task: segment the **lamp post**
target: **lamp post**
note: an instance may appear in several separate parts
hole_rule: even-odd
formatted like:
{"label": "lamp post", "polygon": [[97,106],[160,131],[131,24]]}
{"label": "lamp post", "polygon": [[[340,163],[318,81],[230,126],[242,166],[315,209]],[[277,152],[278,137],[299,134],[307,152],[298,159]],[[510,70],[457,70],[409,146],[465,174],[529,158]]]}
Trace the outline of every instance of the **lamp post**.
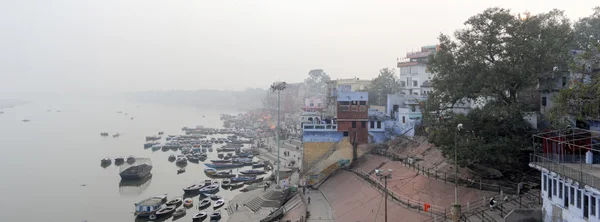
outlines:
{"label": "lamp post", "polygon": [[463,129],[463,125],[464,124],[460,123],[457,126],[457,131],[455,134],[455,142],[454,153],[455,173],[455,180],[454,178],[455,186],[455,202],[452,208],[453,212],[452,211],[453,221],[459,222],[460,221],[461,209],[460,202],[459,204],[458,197],[458,165],[457,156],[458,142],[457,142],[460,131]]}
{"label": "lamp post", "polygon": [[385,218],[384,216],[384,221],[387,222],[387,203],[388,195],[387,184],[388,180],[387,179],[392,177],[392,169],[388,169],[387,173],[385,173],[385,174],[378,169],[375,170],[376,175],[380,177],[380,179],[383,178],[384,180],[384,191],[385,195],[384,206],[384,212]]}
{"label": "lamp post", "polygon": [[280,92],[286,88],[286,82],[275,82],[270,87],[273,92],[277,91],[277,124],[276,133],[277,153],[277,167],[276,180],[277,188],[279,188],[280,172],[280,140],[279,136],[280,126]]}

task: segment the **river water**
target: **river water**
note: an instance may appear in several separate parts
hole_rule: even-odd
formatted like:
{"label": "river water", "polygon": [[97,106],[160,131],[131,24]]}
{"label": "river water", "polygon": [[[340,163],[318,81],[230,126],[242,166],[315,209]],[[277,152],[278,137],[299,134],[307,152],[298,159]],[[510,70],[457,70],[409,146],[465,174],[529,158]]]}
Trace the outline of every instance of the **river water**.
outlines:
{"label": "river water", "polygon": [[[75,221],[102,222],[135,221],[133,214],[135,203],[148,197],[168,193],[169,198],[183,195],[182,187],[208,179],[203,172],[204,165],[191,163],[186,167],[187,172],[177,175],[177,166],[167,160],[172,151],[144,149],[145,136],[154,135],[163,130],[165,135],[180,134],[183,126],[223,127],[219,117],[220,113],[236,113],[231,111],[221,111],[202,108],[181,107],[152,104],[139,104],[118,100],[96,99],[65,99],[63,100],[45,100],[33,101],[25,105],[4,109],[4,114],[0,114],[0,146],[3,152],[0,156],[0,198],[0,214],[5,218],[0,221]],[[112,165],[105,168],[100,166],[100,160],[105,157],[130,156],[150,158],[153,165],[152,178],[142,184],[120,184],[119,167]],[[177,221],[191,221],[191,217],[200,210],[196,209],[198,198],[194,197],[194,208],[188,209],[187,215]],[[221,190],[218,194],[229,201],[240,191]],[[99,132],[109,132],[111,136],[102,138]],[[216,149],[207,160],[216,159]],[[226,210],[222,208],[223,217],[222,221],[226,221]],[[119,132],[121,137],[113,138],[112,134]],[[30,118],[30,123],[21,121]]]}

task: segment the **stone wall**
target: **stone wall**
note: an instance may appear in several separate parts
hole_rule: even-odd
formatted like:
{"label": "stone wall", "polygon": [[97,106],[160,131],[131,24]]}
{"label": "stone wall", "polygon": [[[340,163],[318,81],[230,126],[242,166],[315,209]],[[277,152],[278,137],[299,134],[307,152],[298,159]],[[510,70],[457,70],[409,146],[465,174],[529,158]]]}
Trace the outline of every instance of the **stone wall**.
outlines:
{"label": "stone wall", "polygon": [[336,143],[332,142],[305,142],[304,144],[303,161],[302,165],[309,168],[313,166],[317,160],[327,153],[330,152]]}
{"label": "stone wall", "polygon": [[[315,184],[326,178],[338,169],[343,167],[347,167],[350,165],[353,158],[353,149],[352,145],[349,141],[348,138],[344,138],[343,140],[333,146],[336,150],[332,150],[331,154],[324,159],[314,164],[314,166],[308,168],[305,175],[308,177],[308,184]],[[366,153],[369,149],[364,146],[359,146],[358,153],[359,157]],[[326,155],[330,153],[323,153]]]}
{"label": "stone wall", "polygon": [[331,131],[317,131],[313,132],[305,131],[303,133],[303,137],[302,139],[304,143],[312,143],[327,142],[336,143],[342,140],[343,136],[343,132]]}

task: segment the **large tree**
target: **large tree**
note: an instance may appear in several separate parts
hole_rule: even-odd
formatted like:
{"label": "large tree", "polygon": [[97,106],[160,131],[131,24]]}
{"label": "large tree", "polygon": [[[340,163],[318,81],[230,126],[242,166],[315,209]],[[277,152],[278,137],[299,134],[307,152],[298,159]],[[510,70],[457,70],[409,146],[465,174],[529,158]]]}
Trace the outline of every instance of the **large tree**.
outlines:
{"label": "large tree", "polygon": [[387,97],[388,94],[394,94],[400,91],[400,84],[398,79],[395,74],[394,69],[384,68],[379,71],[379,75],[373,79],[367,91],[369,92],[369,104],[382,106],[386,105]]}
{"label": "large tree", "polygon": [[330,76],[327,74],[321,69],[313,69],[315,70],[310,70],[308,74],[308,77],[304,82],[306,86],[307,91],[306,92],[306,96],[311,96],[324,97],[327,91],[327,82],[330,81]]}
{"label": "large tree", "polygon": [[587,17],[582,18],[575,23],[574,26],[575,37],[576,43],[576,48],[584,50],[588,50],[596,48],[600,40],[600,7],[595,7],[593,10],[593,14]]}
{"label": "large tree", "polygon": [[[561,11],[555,10],[543,14],[522,16],[513,14],[508,9],[490,8],[468,19],[464,24],[465,28],[455,32],[454,39],[446,35],[440,35],[440,49],[429,58],[428,69],[435,74],[432,81],[435,90],[428,99],[425,118],[431,132],[430,141],[442,150],[445,155],[454,153],[455,141],[447,138],[454,138],[458,122],[465,125],[463,132],[470,132],[470,142],[458,141],[459,162],[505,163],[516,161],[516,151],[529,146],[527,124],[523,119],[525,108],[523,97],[538,86],[538,78],[552,74],[558,70],[568,68],[568,45],[572,44],[572,30],[569,21]],[[467,115],[453,113],[453,108],[457,105],[463,103],[471,104],[480,101],[479,108],[475,108]],[[439,121],[442,116],[445,120]]]}

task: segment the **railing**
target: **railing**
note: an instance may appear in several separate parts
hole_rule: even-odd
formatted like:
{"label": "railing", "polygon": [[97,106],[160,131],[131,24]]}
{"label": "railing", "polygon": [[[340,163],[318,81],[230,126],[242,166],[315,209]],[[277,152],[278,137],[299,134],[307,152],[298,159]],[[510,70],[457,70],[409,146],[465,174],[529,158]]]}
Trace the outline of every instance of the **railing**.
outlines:
{"label": "railing", "polygon": [[308,131],[337,131],[337,125],[333,124],[303,124],[303,130]]}
{"label": "railing", "polygon": [[406,208],[414,210],[424,214],[428,215],[433,218],[438,218],[443,221],[449,216],[450,210],[445,208],[429,204],[429,207],[426,211],[424,202],[413,200],[407,197],[397,193],[389,189],[385,189],[384,184],[378,179],[361,170],[357,169],[350,169],[349,171],[354,173],[377,187],[379,189],[389,194],[389,198],[406,207]]}
{"label": "railing", "polygon": [[600,178],[596,176],[586,173],[581,170],[575,169],[547,158],[538,155],[532,154],[530,156],[530,164],[538,167],[543,168],[556,173],[564,177],[566,177],[578,182],[592,187],[600,190]]}

